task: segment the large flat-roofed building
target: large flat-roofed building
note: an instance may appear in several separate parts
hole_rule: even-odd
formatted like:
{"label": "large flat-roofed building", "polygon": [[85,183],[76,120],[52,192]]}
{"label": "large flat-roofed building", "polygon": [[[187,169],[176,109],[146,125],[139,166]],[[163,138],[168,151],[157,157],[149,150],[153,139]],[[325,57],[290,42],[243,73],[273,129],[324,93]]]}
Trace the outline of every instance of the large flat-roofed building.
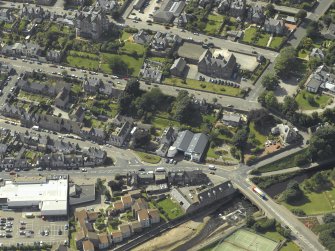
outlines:
{"label": "large flat-roofed building", "polygon": [[4,185],[0,187],[0,205],[4,206],[8,206],[8,208],[22,208],[37,207],[41,211],[41,215],[47,216],[62,215],[67,215],[68,203],[68,179],[47,179],[44,177],[19,177],[4,182]]}

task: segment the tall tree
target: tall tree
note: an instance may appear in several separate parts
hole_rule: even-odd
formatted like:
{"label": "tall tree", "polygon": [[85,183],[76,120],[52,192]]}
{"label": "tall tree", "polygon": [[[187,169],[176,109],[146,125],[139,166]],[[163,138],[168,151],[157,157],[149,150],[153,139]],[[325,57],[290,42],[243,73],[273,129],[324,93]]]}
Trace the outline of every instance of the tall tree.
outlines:
{"label": "tall tree", "polygon": [[275,90],[276,88],[279,84],[279,79],[275,73],[274,72],[270,72],[265,75],[264,76],[261,82],[263,86],[266,90]]}
{"label": "tall tree", "polygon": [[274,68],[277,75],[279,75],[283,77],[289,75],[287,74],[291,72],[294,70],[294,66],[296,59],[296,49],[291,46],[290,46],[282,49],[276,59],[275,62]]}

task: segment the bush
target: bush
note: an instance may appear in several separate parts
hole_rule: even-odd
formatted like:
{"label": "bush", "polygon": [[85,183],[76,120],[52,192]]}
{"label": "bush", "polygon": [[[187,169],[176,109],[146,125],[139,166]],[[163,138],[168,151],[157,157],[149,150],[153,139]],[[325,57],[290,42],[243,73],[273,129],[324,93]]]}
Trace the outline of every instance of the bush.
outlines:
{"label": "bush", "polygon": [[291,212],[297,216],[303,217],[301,216],[306,216],[306,213],[301,209],[297,208],[293,208],[292,210],[291,208]]}
{"label": "bush", "polygon": [[296,166],[301,167],[310,163],[310,161],[309,157],[303,154],[299,154],[294,157],[294,162]]}
{"label": "bush", "polygon": [[323,219],[324,223],[329,224],[327,223],[335,222],[335,216],[333,214],[329,213],[327,215],[326,213],[323,217]]}

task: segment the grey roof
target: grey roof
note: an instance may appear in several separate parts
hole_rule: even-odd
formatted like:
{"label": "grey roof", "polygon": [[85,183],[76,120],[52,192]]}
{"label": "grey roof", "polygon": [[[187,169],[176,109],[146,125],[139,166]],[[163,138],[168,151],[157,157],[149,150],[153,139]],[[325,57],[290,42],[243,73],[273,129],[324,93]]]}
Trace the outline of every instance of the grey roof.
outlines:
{"label": "grey roof", "polygon": [[172,13],[168,11],[162,11],[158,10],[158,11],[154,13],[154,18],[159,18],[161,22],[162,21],[166,23],[172,22],[170,21],[172,20],[174,16],[173,13]]}
{"label": "grey roof", "polygon": [[174,141],[174,146],[180,151],[187,151],[188,148],[191,142],[194,135],[193,133],[188,130],[186,130],[179,133],[177,138],[175,142]]}
{"label": "grey roof", "polygon": [[223,114],[222,119],[222,120],[227,121],[229,121],[239,123],[241,119],[241,116],[236,114]]}
{"label": "grey roof", "polygon": [[182,58],[177,58],[179,59],[176,59],[170,69],[171,70],[176,69],[181,72],[183,71],[186,65],[186,61]]}
{"label": "grey roof", "polygon": [[316,89],[316,91],[318,90],[321,84],[321,81],[318,80],[314,78],[311,78],[307,84],[306,86],[311,88]]}
{"label": "grey roof", "polygon": [[202,155],[207,145],[208,141],[208,136],[202,133],[195,133],[188,147],[187,152],[194,153],[198,153],[201,155]]}

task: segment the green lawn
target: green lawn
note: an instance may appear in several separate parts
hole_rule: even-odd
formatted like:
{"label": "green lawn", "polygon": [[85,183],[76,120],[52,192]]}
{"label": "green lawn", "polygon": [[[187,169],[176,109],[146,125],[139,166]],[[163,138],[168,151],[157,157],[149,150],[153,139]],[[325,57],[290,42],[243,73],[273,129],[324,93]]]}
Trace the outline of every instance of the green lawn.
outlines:
{"label": "green lawn", "polygon": [[204,32],[208,34],[213,34],[213,35],[218,33],[220,29],[223,22],[224,17],[220,15],[217,15],[211,14],[207,16],[208,20],[205,27]]}
{"label": "green lawn", "polygon": [[209,147],[206,157],[209,158],[219,159],[217,158],[221,157],[215,153],[215,148],[213,148]]}
{"label": "green lawn", "polygon": [[124,41],[129,39],[132,35],[133,34],[123,31],[122,33],[121,40],[123,40]]}
{"label": "green lawn", "polygon": [[108,63],[109,59],[111,59],[115,57],[119,57],[128,65],[129,71],[130,69],[129,75],[134,76],[138,76],[138,75],[143,63],[143,58],[136,58],[126,55],[121,55],[105,53],[102,53],[102,57],[103,65],[100,67],[107,73],[112,73],[112,69],[110,69]]}
{"label": "green lawn", "polygon": [[99,68],[99,61],[81,57],[67,56],[66,58],[66,62],[71,66],[81,68],[85,68],[85,69],[97,71]]}
{"label": "green lawn", "polygon": [[49,98],[48,97],[36,94],[29,93],[21,90],[18,96],[20,98],[32,101],[39,102],[47,102],[51,99]]}
{"label": "green lawn", "polygon": [[306,59],[306,58],[309,54],[309,52],[304,49],[302,49],[298,51],[298,58],[302,59]]}
{"label": "green lawn", "polygon": [[69,56],[79,57],[86,58],[94,60],[99,60],[99,56],[95,54],[91,53],[84,52],[72,50],[71,49],[68,53],[68,57]]}
{"label": "green lawn", "polygon": [[293,160],[296,155],[303,153],[303,151],[307,151],[305,150],[303,150],[296,153],[295,153],[283,158],[276,161],[260,167],[256,170],[262,173],[275,171],[283,169],[287,169],[293,167],[295,167],[295,164]]}
{"label": "green lawn", "polygon": [[271,48],[278,49],[281,45],[283,43],[284,37],[280,36],[274,36],[269,46]]}
{"label": "green lawn", "polygon": [[142,152],[136,151],[135,152],[143,162],[149,163],[152,164],[156,164],[160,162],[161,161],[161,157],[155,155]]}
{"label": "green lawn", "polygon": [[146,58],[152,61],[160,62],[161,63],[165,63],[167,59],[162,57],[150,57]]}
{"label": "green lawn", "polygon": [[[334,212],[335,210],[332,206],[326,195],[326,192],[317,193],[313,192],[309,193],[305,191],[304,194],[305,194],[305,198],[295,202],[295,204],[293,205],[282,202],[282,204],[286,206],[289,210],[290,209],[296,208],[301,209],[308,215],[314,215],[323,214],[331,212]],[[328,192],[333,196],[335,195],[335,188],[334,188]]]}
{"label": "green lawn", "polygon": [[163,83],[169,85],[177,86],[186,88],[191,89],[206,91],[218,94],[233,96],[241,96],[240,89],[231,87],[218,85],[207,82],[191,79],[186,79],[186,84],[184,84],[182,79],[176,78],[166,78]]}
{"label": "green lawn", "polygon": [[259,145],[257,146],[264,147],[264,143],[266,142],[267,138],[267,136],[262,134],[255,129],[254,121],[253,123],[252,121],[249,125],[250,133],[253,133],[255,135],[255,139],[259,142]]}
{"label": "green lawn", "polygon": [[[312,110],[320,108],[324,108],[328,103],[330,99],[331,101],[331,97],[327,95],[317,95],[309,92],[305,90],[303,90],[296,96],[296,100],[298,104],[300,109],[305,110]],[[313,98],[314,102],[315,103],[311,103],[308,101],[309,97]]]}
{"label": "green lawn", "polygon": [[167,199],[162,200],[158,202],[157,201],[157,206],[163,208],[163,209],[167,214],[168,218],[171,220],[176,218],[184,214],[183,210],[182,209],[179,205],[179,204],[171,200],[170,198],[165,198]]}
{"label": "green lawn", "polygon": [[246,29],[244,33],[244,35],[242,41],[246,42],[247,43],[251,43],[253,38],[256,34],[257,32],[257,28],[255,27],[250,27]]}
{"label": "green lawn", "polygon": [[[263,234],[263,236],[264,236],[275,241],[279,242],[285,239],[285,238],[276,231],[269,231]],[[280,247],[280,251],[300,251],[300,248],[292,241],[288,241],[281,249]]]}
{"label": "green lawn", "polygon": [[120,52],[132,55],[134,55],[136,52],[138,56],[142,57],[145,51],[145,47],[143,45],[131,42],[125,42],[125,44],[124,46],[120,48]]}
{"label": "green lawn", "polygon": [[83,88],[82,87],[80,84],[72,84],[71,89],[71,91],[75,94],[77,94],[81,92]]}
{"label": "green lawn", "polygon": [[179,122],[164,118],[154,116],[150,123],[156,128],[162,130],[169,126],[175,126],[179,127],[180,125],[180,123]]}
{"label": "green lawn", "polygon": [[256,43],[256,45],[263,47],[266,47],[268,42],[270,38],[270,34],[269,34],[265,32],[261,32],[258,40]]}

